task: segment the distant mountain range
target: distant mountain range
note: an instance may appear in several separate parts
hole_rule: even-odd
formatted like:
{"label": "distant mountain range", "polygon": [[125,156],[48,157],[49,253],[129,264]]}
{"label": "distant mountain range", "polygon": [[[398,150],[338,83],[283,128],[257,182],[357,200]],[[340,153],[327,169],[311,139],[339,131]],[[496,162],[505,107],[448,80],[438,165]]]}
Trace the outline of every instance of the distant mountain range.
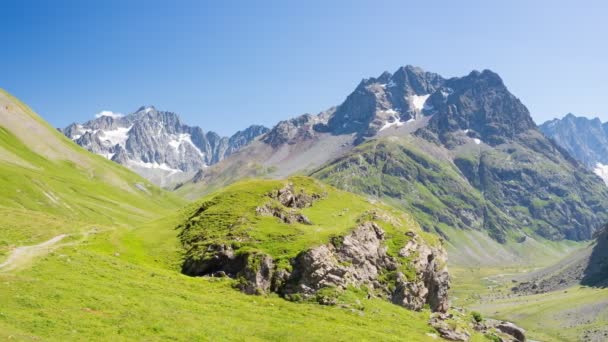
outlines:
{"label": "distant mountain range", "polygon": [[205,132],[199,127],[188,126],[182,123],[178,115],[172,112],[158,110],[152,106],[143,106],[134,113],[124,116],[114,114],[110,112],[103,112],[96,118],[83,124],[74,123],[62,130],[65,135],[90,151],[126,166],[160,185],[166,185],[176,180],[191,178],[196,171],[218,162],[247,144],[258,136],[267,132],[268,128],[261,126],[252,126],[229,137],[222,137],[214,132]]}
{"label": "distant mountain range", "polygon": [[528,110],[507,88],[500,77],[492,71],[474,71],[465,76],[447,79],[412,66],[404,66],[392,73],[384,72],[379,77],[363,79],[342,104],[315,115],[307,114],[281,122],[260,138],[217,164],[202,170],[190,181],[180,186],[176,191],[188,197],[196,197],[244,177],[282,178],[292,174],[310,174],[338,187],[384,199],[413,213],[425,229],[435,231],[447,237],[454,228],[486,231],[497,240],[502,242],[512,239],[523,241],[531,236],[541,236],[552,240],[566,239],[581,240],[591,238],[594,230],[608,220],[608,189],[597,177],[577,162],[562,148],[544,136],[533,121]]}
{"label": "distant mountain range", "polygon": [[570,113],[559,119],[554,119],[546,122],[539,126],[542,132],[547,136],[553,139],[556,143],[562,147],[576,159],[592,170],[608,184],[608,123],[602,123],[599,118],[590,119],[585,117],[578,117]]}
{"label": "distant mountain range", "polygon": [[[403,66],[392,73],[386,72],[377,77],[363,79],[343,103],[315,115],[306,114],[280,122],[271,129],[260,126],[252,126],[228,138],[183,124],[175,113],[158,111],[153,107],[143,107],[128,116],[105,115],[81,125],[73,124],[63,130],[66,135],[84,147],[130,168],[161,185],[178,184],[175,190],[187,198],[195,198],[245,177],[283,178],[296,174],[311,175],[338,187],[386,200],[413,213],[424,228],[448,238],[453,229],[478,230],[488,232],[496,241],[521,240],[534,236],[555,240],[564,239],[581,240],[590,239],[595,229],[608,220],[608,188],[592,173],[570,156],[571,150],[546,138],[538,129],[525,105],[507,89],[499,75],[489,70],[474,71],[463,77],[446,78],[413,66]],[[604,160],[589,159],[592,164]]]}

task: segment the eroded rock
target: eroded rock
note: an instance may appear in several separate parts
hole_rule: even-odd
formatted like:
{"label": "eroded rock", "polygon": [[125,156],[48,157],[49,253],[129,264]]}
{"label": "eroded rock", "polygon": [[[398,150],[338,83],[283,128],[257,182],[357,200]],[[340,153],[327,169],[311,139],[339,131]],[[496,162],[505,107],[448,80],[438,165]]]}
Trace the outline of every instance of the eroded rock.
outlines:
{"label": "eroded rock", "polygon": [[447,321],[449,319],[453,317],[448,314],[434,314],[429,321],[429,324],[438,332],[441,337],[447,340],[454,341],[469,341],[470,337],[470,333],[464,329],[460,329],[456,327],[452,327]]}
{"label": "eroded rock", "polygon": [[[291,271],[276,266],[276,261],[266,254],[259,252],[239,252],[227,245],[213,245],[208,248],[204,257],[199,260],[187,260],[183,266],[183,273],[196,276],[227,276],[238,280],[237,287],[242,291],[249,294],[256,294],[274,292],[290,298],[296,295],[300,298],[316,298],[319,293],[328,289],[343,290],[350,286],[367,289],[371,296],[381,296],[409,309],[420,310],[427,304],[434,311],[445,312],[448,307],[449,276],[447,272],[445,251],[440,247],[431,247],[423,241],[421,237],[412,232],[408,232],[407,244],[399,251],[398,255],[390,255],[385,244],[386,232],[374,222],[363,222],[346,236],[333,238],[332,242],[303,251],[291,261]],[[328,305],[332,305],[332,298],[320,296],[320,301]],[[404,268],[408,270],[407,275],[403,273]]]}
{"label": "eroded rock", "polygon": [[322,198],[324,196],[321,194],[308,194],[302,190],[298,192],[294,189],[293,184],[289,183],[289,184],[282,188],[283,189],[276,190],[268,194],[269,197],[277,200],[284,206],[290,208],[296,208],[300,209],[312,206],[315,201]]}

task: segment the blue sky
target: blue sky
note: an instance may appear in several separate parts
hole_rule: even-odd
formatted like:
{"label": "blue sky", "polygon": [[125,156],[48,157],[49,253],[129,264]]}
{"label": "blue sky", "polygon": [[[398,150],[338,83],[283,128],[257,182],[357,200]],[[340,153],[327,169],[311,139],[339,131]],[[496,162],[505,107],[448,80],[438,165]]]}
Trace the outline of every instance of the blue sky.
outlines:
{"label": "blue sky", "polygon": [[362,78],[396,70],[401,65],[412,64],[448,77],[464,75],[474,69],[491,69],[499,73],[511,91],[526,103],[537,123],[569,112],[608,119],[606,100],[608,71],[608,6],[605,1],[300,1],[56,1],[2,0],[0,4],[0,86],[22,99],[54,125],[60,127],[89,119],[102,110],[128,113],[147,103],[179,113],[185,122],[227,135],[254,122],[270,126],[280,120],[308,112],[315,113],[342,102]]}

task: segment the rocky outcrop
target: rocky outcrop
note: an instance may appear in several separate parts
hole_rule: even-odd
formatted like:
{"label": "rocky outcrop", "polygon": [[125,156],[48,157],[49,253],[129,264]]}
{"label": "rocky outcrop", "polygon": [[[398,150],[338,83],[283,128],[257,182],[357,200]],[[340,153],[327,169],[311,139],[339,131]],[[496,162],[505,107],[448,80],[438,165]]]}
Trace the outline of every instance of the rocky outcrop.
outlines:
{"label": "rocky outcrop", "polygon": [[501,322],[495,326],[496,329],[504,333],[514,337],[514,339],[518,342],[525,342],[526,340],[525,334],[525,330],[521,328],[510,322]]}
{"label": "rocky outcrop", "polygon": [[479,331],[485,334],[497,334],[501,341],[508,342],[524,342],[527,340],[525,335],[526,331],[522,328],[518,326],[511,322],[492,319],[487,319],[482,322],[478,323],[474,326],[475,330]]}
{"label": "rocky outcrop", "polygon": [[[182,269],[184,273],[195,276],[227,275],[238,280],[238,287],[248,294],[276,292],[288,298],[298,297],[306,299],[315,298],[319,291],[330,288],[340,291],[350,286],[368,289],[370,295],[383,297],[398,305],[414,310],[420,310],[427,304],[433,311],[446,311],[449,306],[448,300],[449,278],[447,271],[445,251],[439,247],[430,247],[415,232],[408,233],[409,241],[400,251],[398,256],[390,256],[385,245],[385,233],[375,222],[363,222],[348,235],[334,238],[332,242],[302,252],[291,261],[291,271],[277,268],[275,262],[270,256],[255,252],[251,253],[237,253],[230,247],[222,245],[211,247],[206,254],[211,256],[200,261],[186,260]],[[332,298],[321,298],[322,304],[332,304]]]}
{"label": "rocky outcrop", "polygon": [[289,183],[285,186],[266,195],[279,203],[267,203],[256,208],[256,214],[264,216],[273,216],[278,218],[283,222],[289,224],[297,223],[308,224],[313,224],[310,220],[297,209],[309,207],[316,201],[322,198],[324,195],[315,193],[309,194],[302,190],[298,192],[294,189],[293,184]]}
{"label": "rocky outcrop", "polygon": [[448,320],[453,318],[453,315],[446,313],[437,313],[432,315],[429,321],[429,325],[433,327],[439,334],[443,338],[450,341],[469,341],[471,335],[469,331],[465,329],[453,326],[448,323]]}
{"label": "rocky outcrop", "polygon": [[297,211],[284,208],[283,206],[272,205],[267,203],[266,205],[262,206],[256,208],[256,214],[263,216],[273,216],[280,219],[283,222],[289,224],[297,223],[308,224],[312,224],[310,220],[304,215]]}
{"label": "rocky outcrop", "polygon": [[268,198],[269,197],[278,201],[284,206],[290,208],[296,208],[300,209],[312,206],[314,202],[324,197],[326,195],[324,194],[313,193],[311,194],[306,193],[303,189],[298,192],[290,182],[288,185],[278,190],[276,190],[268,194]]}
{"label": "rocky outcrop", "polygon": [[432,314],[429,323],[438,333],[444,339],[451,341],[469,341],[473,333],[476,331],[491,339],[503,342],[526,342],[525,330],[510,322],[491,319],[482,319],[480,315],[478,319],[471,319],[471,315],[461,308],[454,308],[449,313],[445,312],[436,312]]}

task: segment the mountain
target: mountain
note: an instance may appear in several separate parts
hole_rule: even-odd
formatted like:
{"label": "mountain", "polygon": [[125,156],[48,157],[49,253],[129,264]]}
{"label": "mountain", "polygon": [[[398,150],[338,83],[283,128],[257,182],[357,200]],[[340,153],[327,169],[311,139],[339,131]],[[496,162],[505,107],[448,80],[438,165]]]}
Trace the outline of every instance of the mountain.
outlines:
{"label": "mountain", "polygon": [[197,170],[216,163],[249,143],[260,135],[265,133],[269,130],[262,126],[252,126],[229,137],[221,137],[213,132],[205,132],[199,127],[184,125],[177,114],[165,111],[159,111],[152,106],[143,106],[134,113],[124,116],[104,111],[95,119],[82,124],[72,124],[62,130],[65,135],[88,150],[127,167],[158,184],[164,186],[179,180],[191,177]]}
{"label": "mountain", "polygon": [[578,117],[570,113],[560,119],[554,119],[546,122],[539,126],[540,130],[548,137],[552,139],[575,158],[603,179],[608,185],[608,123],[602,123],[599,118],[589,119],[585,117]]}
{"label": "mountain", "polygon": [[194,178],[177,189],[180,194],[194,197],[243,177],[281,178],[293,174],[310,174],[338,187],[384,199],[411,211],[426,229],[435,231],[447,237],[453,228],[486,232],[499,242],[520,241],[533,238],[557,240],[565,239],[580,240],[590,239],[595,229],[608,220],[608,190],[597,177],[576,162],[567,152],[543,135],[538,129],[524,104],[508,90],[501,78],[490,70],[474,71],[463,77],[446,78],[407,65],[392,73],[384,72],[379,77],[364,79],[341,105],[315,115],[307,114],[279,123],[260,139],[216,165],[200,171]]}

